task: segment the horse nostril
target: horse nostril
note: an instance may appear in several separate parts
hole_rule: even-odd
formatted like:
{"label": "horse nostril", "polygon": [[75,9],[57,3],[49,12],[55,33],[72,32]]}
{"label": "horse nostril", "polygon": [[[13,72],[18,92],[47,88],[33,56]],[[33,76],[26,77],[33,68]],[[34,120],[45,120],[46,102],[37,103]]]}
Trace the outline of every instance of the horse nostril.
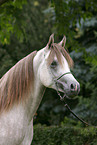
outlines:
{"label": "horse nostril", "polygon": [[70,87],[71,91],[78,92],[79,94],[80,89],[80,85],[78,84],[71,84]]}
{"label": "horse nostril", "polygon": [[72,83],[70,87],[72,88],[70,89],[74,89],[74,85]]}

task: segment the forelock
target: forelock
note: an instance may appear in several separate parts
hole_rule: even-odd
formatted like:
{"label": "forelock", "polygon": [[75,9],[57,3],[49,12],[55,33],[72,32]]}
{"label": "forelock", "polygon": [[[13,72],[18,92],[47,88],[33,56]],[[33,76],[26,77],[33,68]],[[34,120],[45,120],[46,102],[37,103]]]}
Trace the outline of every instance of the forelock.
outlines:
{"label": "forelock", "polygon": [[59,63],[62,65],[62,54],[64,56],[67,61],[70,68],[72,68],[74,63],[73,62],[73,61],[69,54],[65,49],[66,48],[64,48],[60,45],[56,43],[53,43],[50,49],[50,53],[47,59],[48,65],[49,65],[53,62],[55,55],[57,58]]}

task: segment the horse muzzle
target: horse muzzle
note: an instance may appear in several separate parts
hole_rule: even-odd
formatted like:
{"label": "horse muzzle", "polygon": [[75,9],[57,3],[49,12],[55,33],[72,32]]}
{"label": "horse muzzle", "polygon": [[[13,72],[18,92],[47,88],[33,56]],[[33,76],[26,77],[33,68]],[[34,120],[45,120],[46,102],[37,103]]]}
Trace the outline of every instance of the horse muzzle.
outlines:
{"label": "horse muzzle", "polygon": [[65,93],[67,94],[65,95],[71,96],[78,95],[78,94],[80,91],[80,85],[77,81],[73,82],[70,84],[64,83],[66,82],[61,82],[59,79],[56,83],[56,84],[58,91]]}

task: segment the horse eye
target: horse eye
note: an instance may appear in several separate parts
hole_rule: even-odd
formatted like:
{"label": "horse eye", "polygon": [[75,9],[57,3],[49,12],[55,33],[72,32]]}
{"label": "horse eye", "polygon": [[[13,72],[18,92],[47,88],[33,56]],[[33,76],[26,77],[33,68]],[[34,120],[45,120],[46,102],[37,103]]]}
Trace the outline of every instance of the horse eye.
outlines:
{"label": "horse eye", "polygon": [[52,68],[53,68],[57,67],[57,62],[55,61],[53,61],[50,66]]}

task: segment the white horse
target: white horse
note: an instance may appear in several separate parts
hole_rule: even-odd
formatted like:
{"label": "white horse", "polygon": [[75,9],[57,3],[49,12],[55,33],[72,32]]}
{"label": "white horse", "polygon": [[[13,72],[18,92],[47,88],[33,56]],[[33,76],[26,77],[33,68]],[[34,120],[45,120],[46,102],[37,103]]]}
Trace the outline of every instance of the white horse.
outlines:
{"label": "white horse", "polygon": [[75,93],[79,92],[80,87],[78,82],[77,81],[73,76],[70,71],[70,67],[74,64],[71,58],[67,52],[64,48],[66,40],[66,37],[64,36],[61,42],[57,44],[54,41],[53,35],[51,35],[48,44],[44,48],[37,52],[35,51],[30,54],[21,60],[6,73],[0,80],[0,145],[30,145],[33,137],[33,117],[38,108],[43,96],[46,87],[56,89],[54,90],[60,91],[66,94]]}

